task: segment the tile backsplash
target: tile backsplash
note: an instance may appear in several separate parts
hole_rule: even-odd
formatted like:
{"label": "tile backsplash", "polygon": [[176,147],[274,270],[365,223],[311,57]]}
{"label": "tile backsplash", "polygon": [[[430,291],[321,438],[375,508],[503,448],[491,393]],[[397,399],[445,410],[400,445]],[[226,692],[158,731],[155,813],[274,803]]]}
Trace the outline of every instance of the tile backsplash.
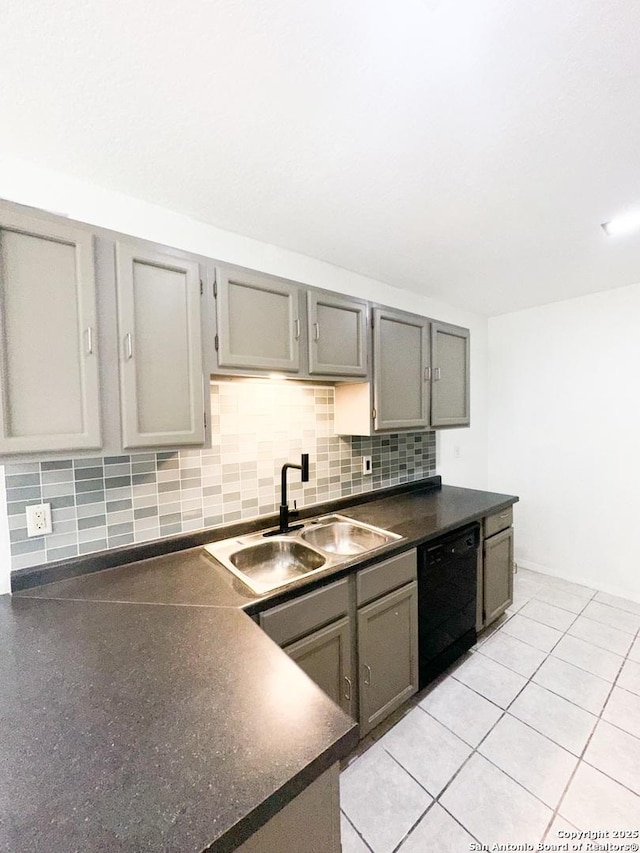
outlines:
{"label": "tile backsplash", "polygon": [[[289,501],[297,500],[300,507],[427,477],[435,473],[435,432],[369,437],[338,437],[333,434],[334,387],[250,380],[216,383],[211,386],[212,448],[161,452],[138,452],[126,455],[8,464],[5,468],[12,570],[255,517],[276,513],[280,497],[280,468],[285,461],[298,462],[301,452],[310,453],[310,482],[302,484],[296,471],[289,475]],[[27,538],[25,506],[43,501],[52,505],[53,533],[47,536]],[[362,476],[362,455],[373,457],[373,475]]]}

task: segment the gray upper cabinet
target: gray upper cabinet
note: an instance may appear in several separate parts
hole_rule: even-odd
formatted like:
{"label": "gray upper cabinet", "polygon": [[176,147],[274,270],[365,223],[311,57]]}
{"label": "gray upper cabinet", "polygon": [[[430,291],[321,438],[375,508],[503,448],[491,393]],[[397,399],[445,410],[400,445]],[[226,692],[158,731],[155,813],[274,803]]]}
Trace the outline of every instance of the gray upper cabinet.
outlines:
{"label": "gray upper cabinet", "polygon": [[64,223],[40,219],[1,209],[0,214],[0,454],[97,449],[101,447],[99,373],[98,367],[96,301],[93,235],[87,230]]}
{"label": "gray upper cabinet", "polygon": [[120,241],[116,246],[116,264],[120,358],[121,409],[123,448],[190,445],[202,444],[204,440],[204,422],[200,309],[200,283],[199,268],[196,262]]}
{"label": "gray upper cabinet", "polygon": [[402,429],[423,429],[429,427],[429,321],[418,316],[376,307],[374,311],[373,344],[374,372],[374,422],[376,431],[386,431]]}
{"label": "gray upper cabinet", "polygon": [[300,343],[301,329],[299,288],[295,284],[273,277],[220,266],[216,271],[216,298],[218,367],[223,368],[236,368],[248,370],[268,370],[298,372],[300,365]]}
{"label": "gray upper cabinet", "polygon": [[310,290],[307,294],[307,316],[309,351],[309,373],[314,375],[321,374],[329,376],[356,376],[363,377],[367,375],[367,352],[368,308],[366,302],[329,293]]}
{"label": "gray upper cabinet", "polygon": [[378,307],[373,310],[373,382],[335,386],[335,430],[338,435],[372,435],[377,433],[434,428],[470,426],[470,384],[469,333],[467,329],[437,322],[419,316]]}
{"label": "gray upper cabinet", "polygon": [[432,375],[431,402],[431,425],[435,427],[458,426],[468,426],[470,422],[469,383],[470,358],[469,353],[469,330],[460,327],[434,322],[431,327]]}

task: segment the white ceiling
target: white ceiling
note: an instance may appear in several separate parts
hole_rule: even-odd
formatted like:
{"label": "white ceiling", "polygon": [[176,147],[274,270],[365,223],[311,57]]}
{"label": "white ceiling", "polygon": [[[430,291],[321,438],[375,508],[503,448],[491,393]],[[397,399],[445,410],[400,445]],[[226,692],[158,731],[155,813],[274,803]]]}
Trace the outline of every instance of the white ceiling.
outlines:
{"label": "white ceiling", "polygon": [[0,33],[0,151],[181,212],[223,228],[270,242],[481,313],[494,314],[640,281],[640,236],[615,240],[605,236],[598,225],[640,201],[640,4],[631,0],[207,0],[46,0],[3,0]]}

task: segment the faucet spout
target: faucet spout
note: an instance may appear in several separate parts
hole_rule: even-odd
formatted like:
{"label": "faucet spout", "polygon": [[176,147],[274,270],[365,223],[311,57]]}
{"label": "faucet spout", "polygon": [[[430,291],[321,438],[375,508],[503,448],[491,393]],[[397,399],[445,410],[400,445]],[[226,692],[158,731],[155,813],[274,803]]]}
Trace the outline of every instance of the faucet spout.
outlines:
{"label": "faucet spout", "polygon": [[301,471],[301,482],[309,482],[309,453],[302,453],[300,464],[286,463],[282,466],[281,475],[281,500],[279,510],[279,527],[278,531],[281,535],[294,529],[298,529],[298,526],[293,528],[289,526],[289,519],[298,515],[297,511],[290,511],[288,506],[287,489],[287,471],[289,468]]}

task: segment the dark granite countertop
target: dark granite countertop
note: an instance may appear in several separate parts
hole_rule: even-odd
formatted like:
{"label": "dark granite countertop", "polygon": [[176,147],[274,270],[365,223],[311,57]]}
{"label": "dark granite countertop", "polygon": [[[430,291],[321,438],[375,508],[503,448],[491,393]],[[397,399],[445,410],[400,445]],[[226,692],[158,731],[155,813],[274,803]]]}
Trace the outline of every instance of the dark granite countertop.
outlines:
{"label": "dark granite countertop", "polygon": [[455,487],[443,486],[437,489],[414,491],[339,509],[341,514],[397,533],[404,538],[379,549],[365,558],[357,557],[345,561],[342,565],[294,582],[283,591],[277,590],[263,596],[254,593],[199,546],[82,576],[59,581],[21,591],[20,596],[33,597],[209,606],[239,607],[252,614],[298,595],[302,589],[311,588],[415,546],[512,504],[519,499],[514,496]]}
{"label": "dark granite countertop", "polygon": [[3,734],[0,752],[0,850],[10,853],[116,853],[228,851],[235,847],[357,742],[356,727],[246,615],[234,608],[161,606],[117,603],[36,600],[0,597],[0,630],[3,644],[0,659],[0,716]]}
{"label": "dark granite countertop", "polygon": [[413,490],[338,510],[343,514],[391,530],[405,537],[368,557],[302,580],[285,590],[259,598],[198,546],[30,589],[0,601],[0,630],[3,637],[0,712],[8,737],[0,749],[0,763],[9,770],[0,781],[0,850],[56,853],[160,850],[178,853],[232,850],[357,742],[356,726],[246,617],[309,588],[412,547],[514,503],[514,496],[444,486],[438,489]]}

